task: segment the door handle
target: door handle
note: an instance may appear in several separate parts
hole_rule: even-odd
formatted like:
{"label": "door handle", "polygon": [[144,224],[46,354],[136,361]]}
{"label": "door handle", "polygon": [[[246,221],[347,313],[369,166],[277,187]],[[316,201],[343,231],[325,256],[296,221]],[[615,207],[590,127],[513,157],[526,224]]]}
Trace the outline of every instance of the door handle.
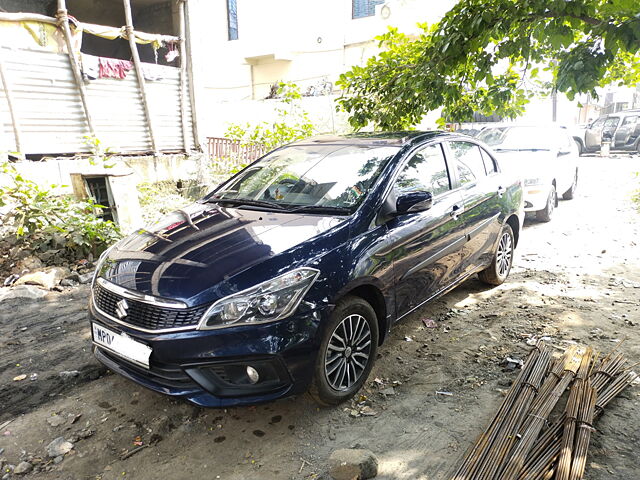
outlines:
{"label": "door handle", "polygon": [[451,210],[450,215],[454,221],[458,219],[459,215],[464,212],[464,207],[456,204],[452,208],[452,212]]}
{"label": "door handle", "polygon": [[498,193],[499,198],[502,198],[504,193],[506,193],[506,189],[504,187],[500,186],[497,190],[497,195]]}

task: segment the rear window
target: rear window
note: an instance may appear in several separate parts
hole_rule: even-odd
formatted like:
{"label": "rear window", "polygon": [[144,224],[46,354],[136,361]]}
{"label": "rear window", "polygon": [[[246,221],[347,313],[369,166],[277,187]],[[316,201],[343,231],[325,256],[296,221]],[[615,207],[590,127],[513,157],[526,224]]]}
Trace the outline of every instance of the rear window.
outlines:
{"label": "rear window", "polygon": [[484,149],[480,148],[483,160],[486,173],[489,175],[497,172],[497,167],[494,160],[493,159]]}
{"label": "rear window", "polygon": [[486,172],[483,158],[479,146],[469,142],[453,141],[448,143],[453,156],[457,161],[458,174],[461,185],[472,182],[482,177],[486,176]]}

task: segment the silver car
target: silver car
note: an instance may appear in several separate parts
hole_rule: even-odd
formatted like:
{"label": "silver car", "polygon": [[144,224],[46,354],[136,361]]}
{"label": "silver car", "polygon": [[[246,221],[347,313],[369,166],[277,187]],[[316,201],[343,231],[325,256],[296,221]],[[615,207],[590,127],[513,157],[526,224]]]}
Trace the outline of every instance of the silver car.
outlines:
{"label": "silver car", "polygon": [[534,212],[538,220],[546,222],[550,221],[554,210],[558,205],[558,195],[568,200],[574,197],[578,180],[578,162],[579,154],[577,146],[569,132],[563,127],[553,125],[545,126],[510,125],[484,129],[476,138],[493,148],[499,160],[502,170],[516,174],[524,180],[525,212]]}

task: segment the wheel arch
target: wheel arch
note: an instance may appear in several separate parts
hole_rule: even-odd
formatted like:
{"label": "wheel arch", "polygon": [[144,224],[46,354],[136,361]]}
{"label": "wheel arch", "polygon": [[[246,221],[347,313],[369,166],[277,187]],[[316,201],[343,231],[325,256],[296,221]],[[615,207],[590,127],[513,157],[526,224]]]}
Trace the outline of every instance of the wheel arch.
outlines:
{"label": "wheel arch", "polygon": [[559,205],[559,197],[557,188],[558,188],[556,179],[555,178],[552,180],[552,184],[556,192],[555,199],[555,203],[554,207],[558,207]]}
{"label": "wheel arch", "polygon": [[386,300],[380,285],[374,283],[376,279],[370,279],[369,281],[364,280],[356,284],[351,284],[340,290],[336,297],[336,302],[341,298],[348,295],[357,296],[368,302],[374,310],[376,314],[379,330],[379,345],[381,345],[386,337],[390,324],[388,317],[388,312],[393,310]]}
{"label": "wheel arch", "polygon": [[582,138],[577,136],[572,136],[573,139],[576,144],[578,144],[579,148],[579,153],[581,153],[583,152],[585,148],[584,146],[584,142]]}
{"label": "wheel arch", "polygon": [[517,247],[519,241],[520,231],[520,223],[518,218],[517,215],[513,214],[507,218],[506,222],[511,228],[513,232],[514,238],[514,248]]}

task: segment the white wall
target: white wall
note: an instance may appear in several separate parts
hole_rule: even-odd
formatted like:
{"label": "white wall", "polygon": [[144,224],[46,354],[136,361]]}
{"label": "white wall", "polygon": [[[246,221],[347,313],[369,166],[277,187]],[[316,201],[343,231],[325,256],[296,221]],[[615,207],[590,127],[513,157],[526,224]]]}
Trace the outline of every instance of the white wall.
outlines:
{"label": "white wall", "polygon": [[[227,123],[250,122],[268,118],[274,102],[258,102],[268,94],[271,84],[281,80],[295,82],[304,90],[324,79],[334,83],[340,74],[348,70],[354,65],[361,65],[378,50],[373,38],[385,32],[388,26],[395,26],[405,33],[417,33],[417,22],[435,22],[455,4],[455,0],[432,1],[428,0],[391,0],[387,2],[389,16],[385,20],[380,14],[381,6],[377,7],[376,16],[352,19],[352,0],[328,0],[312,2],[308,0],[238,0],[238,20],[239,40],[228,41],[226,0],[189,0],[190,18],[194,72],[197,95],[200,137],[223,136]],[[327,98],[305,98],[304,103],[314,121],[324,125],[340,123],[345,128],[344,116],[327,113],[329,102]]]}

